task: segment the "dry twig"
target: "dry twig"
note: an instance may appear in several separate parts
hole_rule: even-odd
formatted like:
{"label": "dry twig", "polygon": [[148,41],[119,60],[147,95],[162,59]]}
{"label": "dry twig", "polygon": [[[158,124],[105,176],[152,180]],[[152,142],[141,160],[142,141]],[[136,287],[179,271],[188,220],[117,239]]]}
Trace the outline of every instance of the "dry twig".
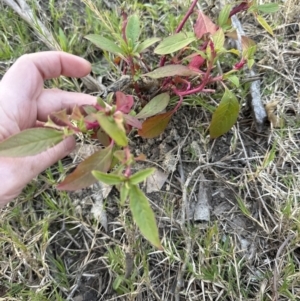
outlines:
{"label": "dry twig", "polygon": [[[256,127],[259,133],[262,131],[266,120],[267,120],[267,115],[263,104],[261,100],[260,91],[260,82],[261,81],[257,80],[252,82],[250,87],[251,99],[251,104],[256,124]],[[236,29],[238,37],[237,45],[239,50],[242,52],[241,36],[245,35],[245,33],[241,24],[238,18],[235,15],[231,17],[232,23],[233,25]],[[252,69],[248,71],[250,77],[254,77],[258,75]]]}

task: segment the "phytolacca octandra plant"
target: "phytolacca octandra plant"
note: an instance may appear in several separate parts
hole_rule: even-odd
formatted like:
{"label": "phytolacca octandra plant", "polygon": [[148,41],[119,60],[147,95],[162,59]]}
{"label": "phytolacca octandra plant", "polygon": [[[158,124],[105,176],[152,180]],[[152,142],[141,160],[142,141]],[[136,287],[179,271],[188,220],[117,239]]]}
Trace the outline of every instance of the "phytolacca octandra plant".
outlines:
{"label": "phytolacca octandra plant", "polygon": [[[246,63],[250,69],[254,62],[254,56],[256,49],[255,43],[250,39],[244,36],[241,37],[241,41],[243,50],[241,54],[237,49],[225,49],[224,45],[227,36],[237,38],[236,32],[232,30],[229,17],[232,11],[236,13],[251,6],[241,5],[233,9],[227,4],[220,13],[217,25],[207,16],[201,11],[197,11],[197,18],[193,28],[193,32],[182,32],[183,22],[178,26],[175,34],[164,39],[154,50],[155,53],[162,56],[160,60],[160,66],[156,69],[143,75],[157,80],[161,80],[161,90],[177,95],[179,97],[179,101],[174,109],[159,116],[155,116],[148,119],[143,123],[142,128],[138,133],[143,137],[150,138],[154,137],[154,134],[161,133],[171,117],[181,104],[185,96],[192,95],[199,93],[213,93],[216,91],[210,87],[218,82],[225,90],[222,98],[218,106],[214,111],[209,129],[211,138],[216,138],[227,132],[234,124],[238,118],[239,108],[239,103],[236,96],[227,86],[227,81],[234,87],[239,87],[239,79],[236,74]],[[240,60],[233,65],[231,70],[223,73],[217,68],[217,62],[222,60],[224,56],[230,53],[241,57]],[[192,11],[190,8],[184,20],[192,15]],[[158,127],[161,131],[154,131],[152,130]],[[157,124],[155,128],[153,124]]]}
{"label": "phytolacca octandra plant", "polygon": [[[121,34],[115,34],[116,40],[114,41],[102,36],[92,34],[86,37],[98,47],[114,54],[123,61],[123,73],[129,73],[132,77],[136,94],[140,99],[139,79],[149,77],[159,81],[159,89],[173,95],[177,95],[179,100],[174,109],[149,118],[143,122],[142,127],[139,131],[139,135],[146,138],[152,138],[158,136],[166,127],[172,116],[180,106],[185,96],[201,93],[212,93],[215,91],[210,88],[211,84],[220,83],[225,91],[221,101],[215,111],[209,128],[211,138],[215,138],[225,133],[233,126],[237,119],[239,111],[239,102],[234,94],[227,85],[239,87],[239,79],[234,73],[240,70],[246,63],[250,69],[254,62],[254,55],[256,48],[254,42],[245,36],[241,37],[243,49],[242,53],[234,49],[227,50],[224,46],[226,37],[237,38],[236,32],[232,29],[230,17],[240,12],[246,11],[251,12],[261,25],[272,35],[272,30],[265,20],[259,13],[273,12],[278,9],[278,5],[274,4],[258,5],[255,0],[243,1],[235,7],[225,5],[219,15],[216,24],[201,11],[194,10],[198,0],[194,0],[184,17],[176,29],[174,34],[162,40],[154,50],[154,54],[160,56],[158,68],[150,71],[143,58],[143,52],[150,46],[160,40],[156,38],[151,38],[140,42],[140,21],[137,15],[127,17],[127,13],[122,13],[123,24]],[[233,65],[231,70],[223,74],[215,72],[218,60],[229,53],[240,56],[240,60]],[[197,12],[197,18],[192,31],[183,31],[184,26],[189,18],[193,17]],[[146,69],[151,72],[141,74],[141,70]]]}
{"label": "phytolacca octandra plant", "polygon": [[[26,130],[0,143],[0,156],[14,157],[35,155],[57,144],[67,137],[80,132],[99,140],[103,147],[78,165],[74,172],[69,175],[58,185],[58,189],[71,190],[76,190],[90,186],[98,180],[110,185],[114,185],[120,190],[120,201],[122,205],[128,200],[133,217],[141,232],[152,244],[161,249],[155,218],[147,199],[137,184],[145,180],[155,170],[151,168],[132,174],[132,166],[136,160],[142,160],[142,155],[136,158],[131,154],[128,144],[128,134],[132,128],[136,128],[141,137],[154,137],[159,135],[166,127],[173,114],[177,111],[185,96],[200,93],[213,93],[210,84],[219,82],[225,91],[221,100],[213,115],[210,127],[210,137],[215,138],[229,130],[236,121],[239,110],[239,103],[233,92],[226,85],[230,81],[234,86],[239,87],[239,79],[236,74],[246,63],[250,69],[254,62],[255,43],[247,37],[240,37],[243,49],[242,54],[234,49],[226,50],[224,46],[226,35],[236,36],[232,30],[229,17],[241,11],[251,11],[262,26],[272,34],[271,28],[258,12],[272,12],[276,10],[276,4],[257,5],[255,0],[244,1],[236,7],[226,5],[221,11],[216,24],[201,11],[197,11],[197,18],[192,32],[182,32],[183,27],[186,22],[193,14],[197,1],[193,0],[191,6],[176,30],[175,34],[163,39],[153,52],[160,56],[158,67],[151,71],[143,59],[142,54],[147,48],[161,39],[155,37],[140,41],[140,22],[137,14],[129,17],[123,12],[123,24],[121,34],[116,34],[117,43],[110,39],[96,35],[90,35],[86,37],[102,49],[112,53],[123,61],[123,73],[129,73],[132,77],[134,90],[138,98],[142,98],[139,82],[142,78],[149,77],[158,81],[159,91],[164,92],[151,99],[143,109],[136,115],[132,110],[134,100],[133,96],[118,92],[107,97],[106,102],[99,98],[96,106],[75,107],[70,117],[65,111],[58,112],[51,115],[45,128],[37,128]],[[215,72],[218,60],[226,53],[233,53],[239,57],[231,70],[223,74]],[[165,112],[170,99],[170,95],[177,95],[179,100],[175,108]],[[146,69],[146,73],[142,74],[142,70]]]}
{"label": "phytolacca octandra plant", "polygon": [[67,137],[78,133],[82,133],[99,140],[104,147],[80,163],[75,170],[64,179],[56,188],[63,190],[78,190],[89,186],[99,181],[110,185],[114,185],[120,190],[120,201],[122,206],[128,200],[133,217],[142,234],[157,248],[162,249],[160,242],[154,214],[145,195],[137,185],[154,172],[154,168],[145,169],[133,174],[132,167],[135,161],[144,159],[142,155],[135,158],[130,152],[127,135],[132,128],[141,128],[140,118],[145,118],[156,114],[165,108],[169,100],[165,93],[157,96],[137,115],[131,110],[133,103],[133,97],[120,92],[108,96],[107,103],[100,98],[95,106],[88,105],[74,108],[71,114],[67,115],[65,110],[53,114],[49,117],[45,128],[35,128],[26,130],[7,139],[0,143],[0,156],[12,157],[29,156],[37,154],[59,143]]}

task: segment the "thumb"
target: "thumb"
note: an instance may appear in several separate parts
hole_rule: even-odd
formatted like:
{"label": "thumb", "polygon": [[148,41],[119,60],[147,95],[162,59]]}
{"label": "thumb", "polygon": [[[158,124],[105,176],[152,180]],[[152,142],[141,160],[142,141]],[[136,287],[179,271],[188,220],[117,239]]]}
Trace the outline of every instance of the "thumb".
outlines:
{"label": "thumb", "polygon": [[29,161],[29,166],[31,166],[31,170],[29,175],[28,176],[29,181],[33,178],[52,165],[61,159],[65,157],[73,150],[74,150],[76,144],[75,142],[75,138],[72,136],[65,139],[61,142],[55,146],[41,153],[31,157],[29,157],[25,158]]}
{"label": "thumb", "polygon": [[43,171],[55,163],[69,154],[75,147],[75,137],[68,137],[63,141],[48,150],[37,155],[19,158],[0,158],[0,167],[1,165],[0,174],[0,208],[19,195],[24,187],[35,177]]}

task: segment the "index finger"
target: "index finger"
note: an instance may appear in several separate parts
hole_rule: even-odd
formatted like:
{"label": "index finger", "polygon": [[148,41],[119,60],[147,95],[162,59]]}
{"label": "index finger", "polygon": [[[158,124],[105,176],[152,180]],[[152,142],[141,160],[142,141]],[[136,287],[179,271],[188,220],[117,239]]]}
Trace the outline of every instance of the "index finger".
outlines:
{"label": "index finger", "polygon": [[8,91],[18,91],[18,98],[20,98],[20,91],[24,99],[25,98],[31,98],[37,95],[42,89],[44,80],[58,77],[61,75],[72,77],[82,77],[88,74],[91,70],[91,64],[83,58],[63,52],[55,51],[47,51],[38,53],[28,54],[21,56],[8,71],[2,79],[2,85],[4,85]]}
{"label": "index finger", "polygon": [[20,74],[21,67],[25,72],[28,72],[28,68],[32,67],[36,69],[44,79],[49,79],[57,77],[61,75],[72,77],[82,77],[88,74],[91,70],[91,66],[89,62],[82,58],[71,54],[59,51],[47,51],[43,52],[26,54],[20,57],[10,69],[7,73],[12,73],[16,69],[18,69],[18,74]]}

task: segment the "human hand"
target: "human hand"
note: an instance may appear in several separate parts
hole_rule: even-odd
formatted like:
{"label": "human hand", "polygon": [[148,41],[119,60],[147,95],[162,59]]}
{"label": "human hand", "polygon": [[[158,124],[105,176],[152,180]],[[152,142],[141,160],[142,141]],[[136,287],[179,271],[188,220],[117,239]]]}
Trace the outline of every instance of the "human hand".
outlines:
{"label": "human hand", "polygon": [[[58,89],[43,89],[44,80],[58,77],[61,75],[72,77],[82,77],[88,74],[91,70],[90,64],[85,60],[76,56],[62,52],[51,51],[24,55],[20,57],[4,76],[0,84],[0,142],[12,135],[16,134],[25,129],[34,127],[42,122],[46,122],[49,114],[64,109],[71,110],[75,105],[92,104],[96,104],[96,98],[86,94],[62,91]],[[24,187],[35,177],[44,170],[70,153],[75,148],[75,141],[74,137],[69,137],[55,146],[37,155],[33,156],[14,158],[0,157],[0,208],[19,195]]]}

